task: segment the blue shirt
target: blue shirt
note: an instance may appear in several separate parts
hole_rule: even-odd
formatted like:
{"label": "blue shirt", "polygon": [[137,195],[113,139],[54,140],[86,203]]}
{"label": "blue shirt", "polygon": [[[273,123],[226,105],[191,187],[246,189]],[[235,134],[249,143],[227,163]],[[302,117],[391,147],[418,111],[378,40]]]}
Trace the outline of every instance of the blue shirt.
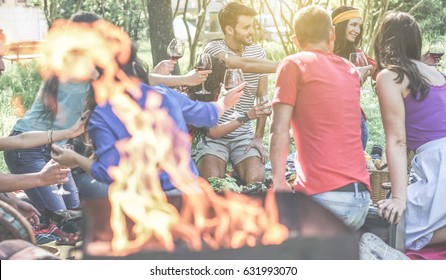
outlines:
{"label": "blue shirt", "polygon": [[[116,146],[117,141],[131,137],[125,126],[112,110],[111,104],[107,102],[104,106],[97,106],[92,115],[88,127],[88,131],[95,147],[95,153],[96,159],[91,168],[91,173],[96,180],[110,184],[112,180],[107,171],[110,166],[119,166],[120,156]],[[215,105],[211,103],[205,102],[194,101],[170,88],[162,86],[151,87],[141,83],[142,96],[137,102],[141,108],[145,108],[145,104],[147,96],[156,92],[162,95],[162,99],[161,108],[167,109],[168,113],[181,131],[188,133],[187,124],[197,127],[204,127],[209,128],[215,126],[218,121],[218,111]],[[166,172],[163,171],[159,174],[162,187],[166,191],[174,188]],[[191,158],[190,166],[193,173],[198,176],[198,172]]]}

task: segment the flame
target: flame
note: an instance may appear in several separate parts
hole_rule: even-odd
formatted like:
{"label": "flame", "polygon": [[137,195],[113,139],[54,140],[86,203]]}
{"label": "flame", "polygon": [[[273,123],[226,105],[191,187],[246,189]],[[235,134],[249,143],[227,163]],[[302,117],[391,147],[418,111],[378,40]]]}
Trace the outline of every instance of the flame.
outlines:
{"label": "flame", "polygon": [[25,115],[26,111],[26,109],[23,103],[23,98],[20,96],[16,95],[12,97],[11,102],[11,107],[13,108],[14,112],[17,117],[22,117]]}
{"label": "flame", "polygon": [[[228,192],[221,196],[216,194],[204,179],[198,178],[192,173],[189,166],[191,147],[190,137],[178,129],[166,110],[160,107],[162,99],[157,93],[148,95],[146,109],[142,109],[127,95],[122,93],[126,91],[138,98],[141,94],[138,84],[123,73],[119,68],[119,63],[125,62],[129,58],[130,40],[127,34],[117,27],[101,20],[91,24],[79,24],[57,21],[49,31],[42,53],[41,75],[45,78],[56,75],[62,80],[85,80],[90,78],[96,66],[104,71],[99,79],[93,82],[96,99],[99,105],[109,100],[114,111],[124,124],[132,137],[127,140],[121,140],[116,144],[121,156],[120,165],[107,170],[114,181],[109,188],[109,197],[111,204],[111,216],[110,221],[113,233],[111,245],[113,255],[118,256],[126,255],[145,249],[174,251],[176,242],[182,241],[192,250],[202,250],[204,246],[214,249],[223,248],[239,248],[245,246],[255,246],[260,242],[265,245],[282,243],[288,236],[288,229],[279,223],[279,215],[273,191],[267,193],[264,207],[261,199],[254,199],[240,194]],[[184,193],[181,212],[169,203],[162,189],[159,179],[160,170],[167,172],[173,184]]]}

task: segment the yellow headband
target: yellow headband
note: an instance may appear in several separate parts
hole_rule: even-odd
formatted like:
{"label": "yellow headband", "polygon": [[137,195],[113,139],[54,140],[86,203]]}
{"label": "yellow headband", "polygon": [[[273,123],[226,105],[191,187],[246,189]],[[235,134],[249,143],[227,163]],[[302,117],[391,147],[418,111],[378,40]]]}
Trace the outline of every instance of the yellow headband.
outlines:
{"label": "yellow headband", "polygon": [[360,14],[359,10],[348,10],[337,15],[332,21],[333,24],[335,24],[348,20],[355,18],[362,18]]}

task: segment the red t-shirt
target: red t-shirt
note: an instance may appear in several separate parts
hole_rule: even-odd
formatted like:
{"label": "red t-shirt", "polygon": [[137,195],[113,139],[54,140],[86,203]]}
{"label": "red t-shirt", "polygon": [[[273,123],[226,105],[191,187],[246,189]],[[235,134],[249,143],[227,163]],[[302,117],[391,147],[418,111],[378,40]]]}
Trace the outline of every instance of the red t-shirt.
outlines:
{"label": "red t-shirt", "polygon": [[291,123],[296,150],[295,166],[301,166],[306,179],[305,188],[295,181],[294,186],[296,190],[302,191],[309,195],[330,191],[341,187],[353,182],[361,182],[367,185],[370,191],[370,183],[361,142],[360,119],[360,85],[359,76],[354,66],[345,59],[334,54],[320,51],[302,52],[289,56],[279,65],[276,75],[276,85],[273,104],[282,103],[294,106],[294,110]]}

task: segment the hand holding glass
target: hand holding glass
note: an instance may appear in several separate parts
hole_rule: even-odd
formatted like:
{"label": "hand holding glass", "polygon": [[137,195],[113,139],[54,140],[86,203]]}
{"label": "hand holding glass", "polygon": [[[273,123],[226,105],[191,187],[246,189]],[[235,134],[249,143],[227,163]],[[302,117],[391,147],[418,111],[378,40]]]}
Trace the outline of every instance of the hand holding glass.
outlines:
{"label": "hand holding glass", "polygon": [[[223,85],[226,90],[229,90],[239,85],[244,82],[244,77],[241,69],[227,69],[225,72]],[[237,118],[241,115],[237,112],[236,108],[237,106],[236,104],[233,108],[234,112],[232,115],[233,118]]]}
{"label": "hand holding glass", "polygon": [[177,61],[184,55],[185,43],[182,41],[178,40],[174,38],[169,44],[167,48],[167,52],[171,59]]}
{"label": "hand holding glass", "polygon": [[430,55],[434,58],[435,62],[435,64],[438,68],[439,65],[439,62],[444,54],[445,52],[445,46],[441,40],[437,39],[430,41],[429,49],[428,51]]}
{"label": "hand holding glass", "polygon": [[[53,190],[52,192],[58,195],[67,195],[71,194],[71,192],[67,190],[64,189],[64,184],[57,184],[55,185],[59,188],[57,190]],[[62,148],[73,150],[74,148],[75,147],[71,144],[64,144],[63,143]]]}
{"label": "hand holding glass", "polygon": [[350,62],[352,62],[361,73],[361,69],[363,69],[367,66],[368,66],[367,58],[363,52],[354,52],[356,53],[351,53],[349,57]]}
{"label": "hand holding glass", "polygon": [[[207,53],[200,53],[202,54],[198,54],[196,60],[195,65],[194,67],[196,71],[211,70],[212,70],[212,61],[211,56]],[[211,92],[205,90],[204,81],[202,83],[202,89],[199,91],[194,94],[211,94]]]}

